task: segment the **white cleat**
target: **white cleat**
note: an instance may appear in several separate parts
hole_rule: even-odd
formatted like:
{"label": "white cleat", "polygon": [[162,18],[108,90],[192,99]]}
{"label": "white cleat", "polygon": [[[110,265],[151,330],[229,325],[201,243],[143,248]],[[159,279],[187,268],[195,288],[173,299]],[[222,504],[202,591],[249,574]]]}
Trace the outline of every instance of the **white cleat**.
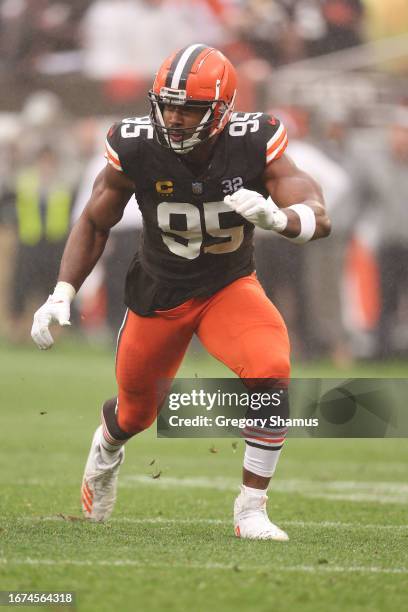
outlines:
{"label": "white cleat", "polygon": [[234,525],[235,535],[240,538],[263,540],[288,541],[289,539],[287,534],[269,520],[266,509],[267,496],[249,495],[241,486],[241,492],[236,499],[234,505]]}
{"label": "white cleat", "polygon": [[113,510],[116,499],[117,483],[119,469],[124,459],[124,447],[122,447],[118,453],[118,458],[111,463],[107,463],[102,460],[100,445],[102,434],[102,425],[96,431],[93,438],[84,473],[81,490],[81,497],[82,509],[85,517],[93,521],[103,522],[109,518]]}

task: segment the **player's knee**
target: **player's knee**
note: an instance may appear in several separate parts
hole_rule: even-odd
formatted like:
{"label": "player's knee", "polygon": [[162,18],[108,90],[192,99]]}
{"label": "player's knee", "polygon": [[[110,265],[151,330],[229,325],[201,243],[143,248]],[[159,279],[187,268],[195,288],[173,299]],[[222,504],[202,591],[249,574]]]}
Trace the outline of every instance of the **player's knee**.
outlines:
{"label": "player's knee", "polygon": [[143,431],[147,429],[152,425],[156,418],[156,413],[153,414],[145,411],[143,412],[139,412],[135,414],[119,414],[118,421],[120,427],[126,432],[130,434],[134,435]]}
{"label": "player's knee", "polygon": [[290,376],[290,362],[289,355],[279,355],[273,354],[271,355],[259,355],[257,363],[245,371],[245,377],[253,379],[288,379]]}
{"label": "player's knee", "polygon": [[152,425],[156,418],[157,414],[156,406],[149,402],[140,402],[140,400],[130,397],[124,397],[120,395],[119,397],[118,412],[118,424],[122,430],[130,434],[134,435],[147,429]]}

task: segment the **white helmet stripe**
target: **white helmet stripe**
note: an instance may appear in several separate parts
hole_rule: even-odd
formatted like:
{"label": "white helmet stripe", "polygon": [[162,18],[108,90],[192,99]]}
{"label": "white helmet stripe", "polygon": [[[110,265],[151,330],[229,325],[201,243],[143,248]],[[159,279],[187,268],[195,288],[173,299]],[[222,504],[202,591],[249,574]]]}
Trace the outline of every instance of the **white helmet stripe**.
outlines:
{"label": "white helmet stripe", "polygon": [[183,70],[189,59],[196,49],[204,46],[201,44],[196,44],[190,46],[186,48],[179,61],[174,72],[170,87],[176,89],[179,87],[180,80]]}

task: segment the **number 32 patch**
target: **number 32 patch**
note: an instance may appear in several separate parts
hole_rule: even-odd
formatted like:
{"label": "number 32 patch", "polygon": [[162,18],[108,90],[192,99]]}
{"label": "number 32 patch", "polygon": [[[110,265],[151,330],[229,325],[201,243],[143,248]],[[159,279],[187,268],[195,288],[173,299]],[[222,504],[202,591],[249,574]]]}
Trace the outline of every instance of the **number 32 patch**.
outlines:
{"label": "number 32 patch", "polygon": [[240,189],[243,185],[243,181],[242,177],[235,177],[231,179],[225,179],[221,181],[222,185],[222,189],[224,194],[231,194],[235,192]]}

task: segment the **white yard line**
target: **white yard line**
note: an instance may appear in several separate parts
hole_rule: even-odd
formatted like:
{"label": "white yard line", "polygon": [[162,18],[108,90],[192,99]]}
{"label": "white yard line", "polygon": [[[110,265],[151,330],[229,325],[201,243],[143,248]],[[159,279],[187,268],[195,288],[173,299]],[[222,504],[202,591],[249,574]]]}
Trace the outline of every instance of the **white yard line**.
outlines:
{"label": "white yard line", "polygon": [[[307,464],[310,470],[312,470],[314,474],[320,474],[324,468],[325,474],[334,471],[342,473],[346,469],[348,473],[361,470],[362,465],[361,462],[357,462],[349,461],[345,458],[344,460],[325,460],[323,465],[321,460],[308,460]],[[401,461],[371,461],[370,459],[369,466],[370,472],[376,476],[380,473],[391,474],[401,473],[406,476],[407,468],[407,462]],[[285,468],[291,468],[292,471],[299,469],[300,462],[298,460],[285,455],[284,460]]]}
{"label": "white yard line", "polygon": [[361,502],[361,503],[368,502],[373,502],[383,504],[400,504],[404,505],[408,503],[408,499],[406,495],[381,495],[374,493],[321,493],[317,492],[315,493],[304,493],[303,496],[307,497],[332,501],[336,501]]}
{"label": "white yard line", "polygon": [[[396,481],[324,481],[292,479],[273,480],[270,489],[270,494],[278,493],[299,495],[303,497],[336,501],[361,502],[370,502],[386,504],[408,504],[408,483]],[[239,488],[238,478],[230,478],[186,477],[182,478],[164,475],[156,479],[143,475],[124,475],[119,480],[119,488],[136,488],[142,486],[156,487],[162,489],[186,488],[199,489],[207,489],[225,491],[238,492]],[[55,486],[56,482],[28,479],[12,483],[19,486]]]}
{"label": "white yard line", "polygon": [[[159,569],[163,570],[178,569],[184,569],[244,571],[249,571],[253,572],[254,570],[265,571],[269,568],[265,566],[250,566],[216,563],[172,563],[152,564],[131,559],[109,560],[52,559],[35,559],[31,558],[19,559],[14,559],[0,558],[0,565],[49,566],[110,567],[108,568],[125,567],[131,567],[143,569]],[[330,573],[351,573],[396,574],[408,574],[408,568],[387,568],[372,566],[332,566],[328,565],[300,565],[284,566],[280,565],[273,572],[300,572],[313,573],[317,572]]]}
{"label": "white yard line", "polygon": [[[408,484],[403,482],[353,481],[331,481],[327,482],[292,479],[272,481],[270,489],[271,494],[275,493],[296,494],[306,497],[332,500],[360,502],[368,502],[404,504],[408,503]],[[238,491],[237,479],[199,477],[193,478],[180,478],[164,476],[159,479],[153,479],[146,476],[134,475],[125,475],[120,482],[120,486],[124,488],[130,488],[140,485],[158,486],[164,488],[201,488],[221,490]]]}
{"label": "white yard line", "polygon": [[[354,490],[367,491],[374,491],[382,493],[399,493],[408,495],[408,484],[404,482],[394,481],[338,481],[334,480],[326,481],[322,481],[298,479],[282,479],[272,481],[271,486],[272,491],[286,492],[323,491],[338,491],[340,492]],[[121,487],[131,487],[137,484],[144,484],[155,485],[163,487],[185,487],[208,488],[226,490],[237,490],[239,487],[238,479],[234,478],[182,477],[175,477],[164,475],[157,479],[142,475],[125,475],[119,480]]]}
{"label": "white yard line", "polygon": [[363,529],[386,530],[408,530],[408,523],[404,525],[380,524],[364,524],[343,522],[331,521],[314,522],[312,521],[281,521],[282,525],[288,526],[310,528],[319,528],[350,529],[365,530]]}
{"label": "white yard line", "polygon": [[[313,521],[283,520],[279,522],[284,526],[318,529],[329,529],[384,530],[395,530],[408,531],[408,523],[404,525],[380,524],[366,524],[332,521],[323,521],[319,522]],[[137,518],[129,517],[111,518],[107,523],[120,524],[130,524],[141,525],[145,524],[162,525],[198,525],[202,524],[206,525],[232,525],[232,521],[226,519],[204,518],[186,519],[161,517],[155,517]],[[26,522],[76,522],[82,518],[78,516],[73,518],[56,515],[51,516],[18,517],[17,520],[22,520]]]}

